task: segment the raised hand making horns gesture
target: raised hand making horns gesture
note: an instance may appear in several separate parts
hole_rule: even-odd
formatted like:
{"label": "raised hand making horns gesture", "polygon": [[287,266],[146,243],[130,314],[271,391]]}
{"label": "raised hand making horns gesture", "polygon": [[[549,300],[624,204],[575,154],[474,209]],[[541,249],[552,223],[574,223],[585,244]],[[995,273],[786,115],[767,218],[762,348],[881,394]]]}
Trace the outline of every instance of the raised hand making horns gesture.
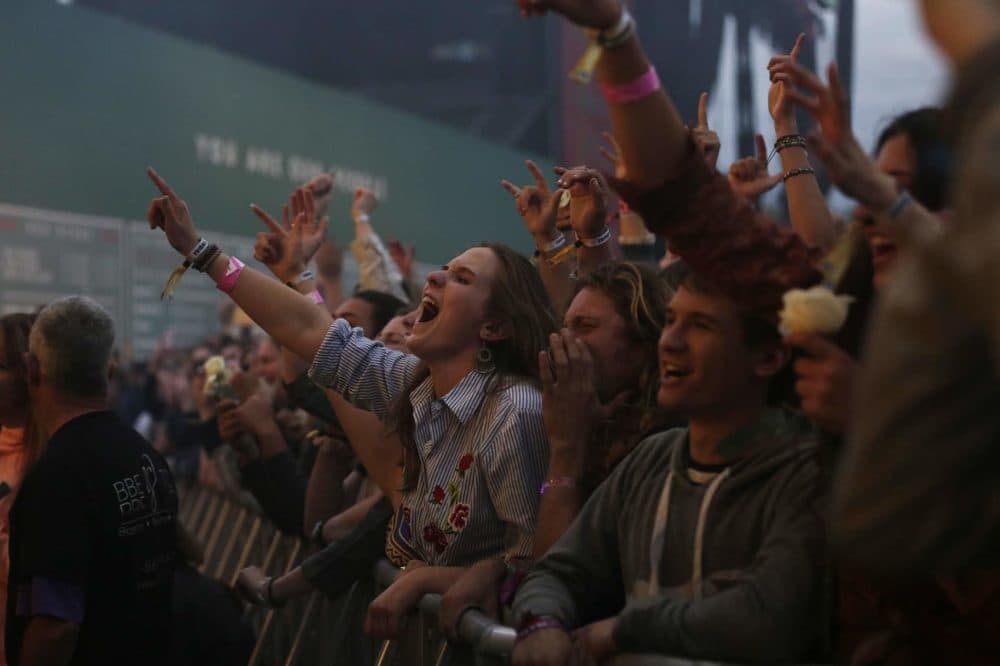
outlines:
{"label": "raised hand making horns gesture", "polygon": [[280,224],[257,204],[251,204],[251,211],[267,225],[269,232],[258,233],[255,245],[255,258],[268,266],[277,277],[286,283],[301,273],[325,239],[328,223],[327,218],[316,219],[312,190],[302,187],[295,190],[290,198],[290,204],[282,206],[282,220]]}
{"label": "raised hand making horns gesture", "polygon": [[501,184],[514,198],[519,215],[523,218],[525,225],[539,247],[544,247],[557,235],[556,220],[563,190],[559,189],[551,191],[547,181],[540,168],[532,160],[527,160],[525,164],[534,179],[534,185],[516,186],[509,181],[502,179]]}

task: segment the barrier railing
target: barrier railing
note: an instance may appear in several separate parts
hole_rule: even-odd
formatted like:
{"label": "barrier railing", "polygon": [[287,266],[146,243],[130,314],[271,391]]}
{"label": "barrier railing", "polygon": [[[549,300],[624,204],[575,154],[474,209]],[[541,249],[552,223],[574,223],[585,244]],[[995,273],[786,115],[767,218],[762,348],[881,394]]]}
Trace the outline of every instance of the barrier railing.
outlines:
{"label": "barrier railing", "polygon": [[[367,608],[376,593],[389,586],[401,572],[384,559],[374,565],[373,580],[358,581],[341,597],[332,601],[319,591],[291,601],[281,611],[248,606],[245,616],[255,630],[257,640],[249,665],[331,664],[393,666],[495,666],[508,663],[516,637],[515,631],[472,609],[464,614],[457,629],[458,642],[449,643],[438,630],[440,595],[425,595],[398,640],[376,643],[361,630]],[[291,571],[313,548],[303,539],[282,534],[269,521],[232,499],[196,485],[182,493],[178,520],[203,543],[205,556],[198,571],[233,587],[241,570],[248,565],[259,565],[269,576]],[[622,655],[610,662],[614,666],[724,666],[718,663],[652,655]]]}
{"label": "barrier railing", "polygon": [[[471,664],[482,665],[506,663],[513,646],[516,635],[513,629],[497,623],[478,611],[471,610],[463,614],[456,631],[460,644],[449,644],[439,632],[437,620],[441,601],[440,595],[428,594],[421,599],[415,622],[410,622],[406,627],[403,638],[393,642],[385,641],[380,650],[377,666],[388,664]],[[375,566],[374,577],[380,588],[388,587],[402,572],[385,560],[380,560]],[[412,652],[405,654],[398,646],[394,653],[392,642],[402,646],[413,645],[415,635],[437,647],[430,653],[435,655],[434,660],[426,660],[428,650],[422,650],[414,661]],[[397,658],[390,661],[390,656],[395,654]]]}
{"label": "barrier railing", "polygon": [[[421,600],[419,608],[410,619],[403,637],[397,641],[376,643],[360,630],[368,605],[377,592],[390,584],[401,573],[386,560],[375,563],[373,581],[357,583],[339,599],[331,600],[318,591],[291,601],[284,609],[274,610],[248,606],[244,615],[256,633],[257,641],[249,664],[355,664],[368,663],[403,665],[474,664],[484,666],[506,663],[515,638],[514,631],[491,620],[476,610],[465,614],[458,629],[460,644],[449,644],[436,628],[441,596],[428,594]],[[198,571],[230,586],[236,585],[240,570],[254,564],[270,575],[279,575],[294,569],[311,551],[313,546],[303,539],[282,534],[271,522],[242,505],[236,499],[194,485],[182,492],[179,520],[203,546],[204,556]]]}

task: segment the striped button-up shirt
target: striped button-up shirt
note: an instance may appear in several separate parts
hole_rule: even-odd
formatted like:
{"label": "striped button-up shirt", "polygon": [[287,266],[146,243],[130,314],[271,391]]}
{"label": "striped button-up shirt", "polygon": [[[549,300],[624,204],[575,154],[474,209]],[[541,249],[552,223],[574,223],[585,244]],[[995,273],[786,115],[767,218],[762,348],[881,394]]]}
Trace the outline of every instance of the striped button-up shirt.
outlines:
{"label": "striped button-up shirt", "polygon": [[[489,557],[530,558],[540,489],[547,468],[548,446],[543,420],[541,394],[537,387],[524,379],[510,379],[470,372],[442,398],[435,397],[429,376],[410,393],[418,455],[422,465],[415,489],[403,493],[394,531],[395,540],[413,555],[430,564],[464,566]],[[387,349],[382,344],[363,337],[360,329],[351,329],[344,320],[334,321],[309,370],[312,381],[341,393],[351,403],[374,412],[382,421],[389,421],[393,402],[408,388],[421,367],[416,357]]]}

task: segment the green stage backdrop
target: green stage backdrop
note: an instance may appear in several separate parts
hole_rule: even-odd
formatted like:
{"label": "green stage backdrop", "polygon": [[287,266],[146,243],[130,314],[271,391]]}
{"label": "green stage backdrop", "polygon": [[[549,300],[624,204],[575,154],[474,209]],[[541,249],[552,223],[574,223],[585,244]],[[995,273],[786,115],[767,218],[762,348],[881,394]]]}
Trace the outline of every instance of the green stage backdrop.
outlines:
{"label": "green stage backdrop", "polygon": [[[142,171],[151,163],[183,194],[203,227],[237,234],[257,230],[246,206],[252,201],[274,208],[286,198],[293,184],[324,168],[338,172],[343,189],[367,183],[387,197],[377,217],[381,232],[415,241],[424,259],[437,262],[486,237],[527,249],[526,237],[507,194],[498,185],[500,178],[524,179],[523,155],[386,107],[87,9],[57,4],[54,0],[3,0],[0,4],[0,199],[8,203],[127,218],[143,218],[152,190]],[[338,201],[338,239],[347,239],[347,195]],[[363,58],[364,54],[344,53],[344,58]]]}
{"label": "green stage backdrop", "polygon": [[[252,201],[276,212],[294,185],[324,170],[335,172],[340,192],[331,209],[331,234],[342,243],[350,239],[349,192],[360,184],[375,189],[383,199],[374,221],[384,237],[415,242],[421,262],[438,264],[481,239],[498,240],[527,251],[531,244],[499,179],[526,180],[523,155],[381,105],[94,11],[49,0],[1,0],[0,5],[0,202],[8,205],[0,233],[5,251],[0,253],[0,307],[10,311],[73,290],[102,296],[127,322],[127,336],[142,334],[145,349],[165,325],[197,315],[183,303],[156,312],[151,298],[137,309],[127,291],[117,292],[108,280],[133,283],[142,275],[146,297],[160,271],[165,279],[172,262],[167,254],[152,264],[135,253],[148,239],[116,244],[111,230],[77,221],[97,217],[119,226],[118,235],[125,240],[139,233],[130,221],[142,220],[154,190],[143,170],[153,164],[187,201],[202,230],[247,237],[260,229],[248,209]],[[58,270],[50,264],[71,260],[72,270]],[[80,224],[89,230],[75,235],[67,231]],[[364,54],[344,53],[344,58],[362,58]],[[35,272],[21,270],[38,262]],[[107,300],[121,292],[120,302]]]}

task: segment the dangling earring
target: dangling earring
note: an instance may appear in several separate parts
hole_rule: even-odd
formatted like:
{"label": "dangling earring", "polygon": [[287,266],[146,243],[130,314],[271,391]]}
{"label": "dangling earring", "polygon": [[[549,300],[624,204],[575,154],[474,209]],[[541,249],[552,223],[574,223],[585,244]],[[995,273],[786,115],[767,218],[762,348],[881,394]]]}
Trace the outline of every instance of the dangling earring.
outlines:
{"label": "dangling earring", "polygon": [[492,350],[483,342],[477,354],[475,371],[480,374],[485,375],[492,374],[496,369]]}

